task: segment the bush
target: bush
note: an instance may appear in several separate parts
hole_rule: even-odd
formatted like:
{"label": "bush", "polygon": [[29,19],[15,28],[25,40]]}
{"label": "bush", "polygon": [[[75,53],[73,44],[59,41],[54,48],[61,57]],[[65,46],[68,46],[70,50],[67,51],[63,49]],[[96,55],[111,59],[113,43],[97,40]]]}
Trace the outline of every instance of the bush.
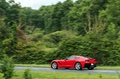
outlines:
{"label": "bush", "polygon": [[14,64],[12,58],[10,58],[6,55],[4,55],[4,56],[1,63],[2,64],[1,67],[1,72],[3,73],[3,77],[6,79],[11,79],[13,75],[14,69]]}
{"label": "bush", "polygon": [[24,74],[24,79],[32,79],[32,76],[30,72],[30,69],[25,69]]}
{"label": "bush", "polygon": [[1,72],[0,74],[0,79],[4,78],[3,77],[3,74]]}

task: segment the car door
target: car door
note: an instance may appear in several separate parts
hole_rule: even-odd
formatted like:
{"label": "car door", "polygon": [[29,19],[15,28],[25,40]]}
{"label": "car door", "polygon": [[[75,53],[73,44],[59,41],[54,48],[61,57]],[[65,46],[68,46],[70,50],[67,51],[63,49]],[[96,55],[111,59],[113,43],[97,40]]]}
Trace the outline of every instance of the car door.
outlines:
{"label": "car door", "polygon": [[70,57],[65,60],[65,66],[66,68],[70,68],[74,65],[75,61],[75,56],[72,56]]}
{"label": "car door", "polygon": [[62,68],[65,68],[66,66],[66,59],[62,60],[58,63],[60,64]]}

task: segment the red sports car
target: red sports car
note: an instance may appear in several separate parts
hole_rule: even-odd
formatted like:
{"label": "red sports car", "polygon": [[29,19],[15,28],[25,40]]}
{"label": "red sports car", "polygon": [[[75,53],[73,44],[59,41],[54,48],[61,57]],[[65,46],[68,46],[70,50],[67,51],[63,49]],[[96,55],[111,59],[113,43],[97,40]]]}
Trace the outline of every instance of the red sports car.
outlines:
{"label": "red sports car", "polygon": [[81,56],[71,56],[67,58],[62,60],[53,60],[51,63],[51,67],[52,69],[65,68],[65,69],[74,68],[77,70],[82,70],[82,68],[89,68],[87,69],[92,70],[96,67],[97,61],[97,60],[93,58]]}

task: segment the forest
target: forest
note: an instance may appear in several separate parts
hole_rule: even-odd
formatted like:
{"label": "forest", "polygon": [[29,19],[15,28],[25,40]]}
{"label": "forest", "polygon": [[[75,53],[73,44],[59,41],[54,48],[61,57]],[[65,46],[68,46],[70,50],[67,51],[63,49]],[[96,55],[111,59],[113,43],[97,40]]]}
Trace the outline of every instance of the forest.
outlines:
{"label": "forest", "polygon": [[32,64],[46,64],[51,62],[52,60],[57,59],[63,59],[71,55],[79,55],[96,58],[98,61],[99,65],[113,66],[117,66],[120,65],[120,0],[76,0],[75,2],[71,0],[67,0],[63,2],[59,2],[56,4],[51,5],[47,6],[42,6],[38,9],[36,10],[29,7],[22,7],[20,3],[15,3],[15,1],[13,0],[5,1],[7,0],[0,0],[0,59],[3,58],[4,53],[10,57],[12,57],[15,62],[15,63]]}

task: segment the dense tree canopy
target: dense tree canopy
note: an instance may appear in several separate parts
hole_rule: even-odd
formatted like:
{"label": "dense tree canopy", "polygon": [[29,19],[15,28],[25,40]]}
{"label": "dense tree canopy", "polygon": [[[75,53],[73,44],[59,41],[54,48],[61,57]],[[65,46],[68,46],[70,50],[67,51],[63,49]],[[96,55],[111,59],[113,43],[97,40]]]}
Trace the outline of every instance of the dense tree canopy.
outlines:
{"label": "dense tree canopy", "polygon": [[2,58],[4,54],[6,54],[13,57],[16,63],[34,63],[38,64],[43,63],[49,63],[51,60],[59,58],[59,59],[64,58],[71,55],[80,55],[93,57],[97,59],[100,65],[120,65],[119,61],[120,59],[120,0],[77,0],[74,2],[71,0],[67,0],[63,2],[59,2],[56,4],[47,6],[43,6],[41,7],[37,10],[35,10],[29,7],[21,7],[21,5],[14,2],[14,0],[9,0],[9,3],[4,0],[0,0],[0,58]]}

